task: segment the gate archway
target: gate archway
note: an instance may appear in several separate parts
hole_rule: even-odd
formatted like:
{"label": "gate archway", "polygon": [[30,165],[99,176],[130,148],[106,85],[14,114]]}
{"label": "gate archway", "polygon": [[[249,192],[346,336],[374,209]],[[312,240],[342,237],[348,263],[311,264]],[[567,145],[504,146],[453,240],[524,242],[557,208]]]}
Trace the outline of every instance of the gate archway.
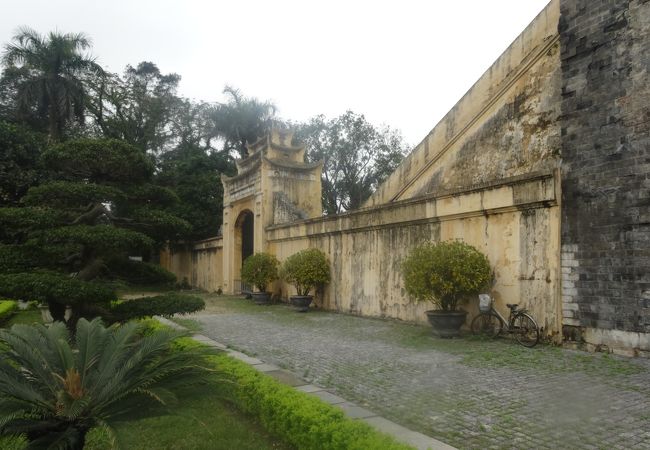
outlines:
{"label": "gate archway", "polygon": [[254,253],[254,215],[252,211],[248,210],[244,210],[239,215],[235,223],[234,232],[234,240],[235,256],[234,267],[235,275],[234,279],[235,283],[234,289],[236,293],[247,292],[252,292],[252,286],[249,286],[241,280],[241,269],[243,262],[246,258]]}

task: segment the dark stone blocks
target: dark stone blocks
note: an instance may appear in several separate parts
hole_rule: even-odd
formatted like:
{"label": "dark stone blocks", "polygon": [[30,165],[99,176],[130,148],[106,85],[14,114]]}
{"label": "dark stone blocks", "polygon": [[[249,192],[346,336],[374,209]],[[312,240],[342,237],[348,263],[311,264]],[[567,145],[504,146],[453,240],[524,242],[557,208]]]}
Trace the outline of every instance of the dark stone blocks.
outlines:
{"label": "dark stone blocks", "polygon": [[562,185],[562,246],[576,246],[572,270],[576,274],[572,299],[579,306],[575,316],[582,326],[638,332],[650,330],[650,294],[648,284],[650,269],[650,149],[648,138],[648,105],[650,101],[650,84],[647,77],[648,53],[650,46],[650,3],[639,0],[562,0],[559,26],[561,49],[562,89],[561,93]]}

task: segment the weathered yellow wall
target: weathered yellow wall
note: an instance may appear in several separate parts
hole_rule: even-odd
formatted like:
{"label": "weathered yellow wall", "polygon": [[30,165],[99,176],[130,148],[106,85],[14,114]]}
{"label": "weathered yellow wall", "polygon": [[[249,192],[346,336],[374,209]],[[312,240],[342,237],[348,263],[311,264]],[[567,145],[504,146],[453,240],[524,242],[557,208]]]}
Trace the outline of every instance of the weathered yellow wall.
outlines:
{"label": "weathered yellow wall", "polygon": [[223,289],[223,263],[224,259],[222,237],[217,237],[193,243],[195,245],[188,245],[171,249],[167,249],[161,253],[160,262],[161,266],[175,274],[180,283],[185,277],[190,285],[211,292]]}
{"label": "weathered yellow wall", "polygon": [[198,287],[207,291],[213,292],[223,288],[223,245],[222,238],[215,238],[196,243],[192,252],[192,286]]}
{"label": "weathered yellow wall", "polygon": [[[332,280],[327,287],[322,300],[326,308],[367,316],[390,317],[417,322],[426,322],[425,310],[433,309],[433,305],[413,305],[404,292],[400,266],[403,259],[414,246],[425,241],[461,239],[484,251],[495,270],[495,284],[491,290],[500,311],[506,313],[505,303],[518,303],[529,309],[549,335],[558,335],[561,327],[557,298],[559,278],[559,224],[556,177],[547,174],[531,177],[519,177],[480,189],[402,201],[364,210],[287,225],[267,228],[268,247],[282,260],[296,251],[309,247],[319,248],[329,256],[332,270]],[[293,294],[293,287],[281,285],[282,297]],[[476,312],[475,299],[463,307],[472,312]]]}
{"label": "weathered yellow wall", "polygon": [[174,245],[173,247],[164,249],[160,254],[160,265],[167,270],[175,274],[178,282],[182,282],[185,279],[189,283],[191,283],[192,275],[192,267],[191,244],[185,245]]}

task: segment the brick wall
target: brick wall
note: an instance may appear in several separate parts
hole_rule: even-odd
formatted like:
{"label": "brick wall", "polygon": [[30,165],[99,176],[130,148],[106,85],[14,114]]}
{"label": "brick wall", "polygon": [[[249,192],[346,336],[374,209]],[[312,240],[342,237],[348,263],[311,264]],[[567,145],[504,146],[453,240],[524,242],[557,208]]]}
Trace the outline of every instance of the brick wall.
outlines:
{"label": "brick wall", "polygon": [[562,294],[564,325],[605,330],[618,330],[637,334],[650,333],[650,18],[650,0],[562,0],[560,6],[561,16],[559,26],[561,49],[562,91],[561,136],[562,164]]}

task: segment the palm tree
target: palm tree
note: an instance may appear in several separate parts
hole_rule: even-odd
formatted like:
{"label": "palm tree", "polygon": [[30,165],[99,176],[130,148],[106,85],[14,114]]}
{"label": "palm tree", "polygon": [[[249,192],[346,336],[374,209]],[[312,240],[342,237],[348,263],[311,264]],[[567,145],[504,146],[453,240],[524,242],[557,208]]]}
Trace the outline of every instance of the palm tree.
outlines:
{"label": "palm tree", "polygon": [[254,97],[246,98],[239,90],[227,85],[222,92],[229,96],[227,103],[217,104],[209,114],[209,118],[212,123],[213,134],[223,140],[225,152],[237,151],[241,158],[245,158],[247,154],[246,142],[252,143],[267,132],[273,120],[276,109],[275,105],[268,101],[261,101]]}
{"label": "palm tree", "polygon": [[82,33],[78,34],[51,32],[45,37],[30,28],[21,28],[13,38],[14,42],[6,45],[1,63],[17,75],[16,99],[18,112],[24,115],[36,114],[47,119],[48,131],[51,140],[60,141],[66,123],[75,119],[82,123],[84,116],[85,88],[82,76],[89,73],[102,74],[102,69],[90,56],[81,53],[91,47],[90,39]]}
{"label": "palm tree", "polygon": [[202,349],[170,350],[171,343],[179,334],[165,330],[144,334],[142,326],[133,322],[116,327],[105,328],[99,319],[89,322],[82,318],[78,323],[74,344],[68,331],[62,323],[56,322],[48,328],[44,326],[14,325],[9,331],[0,329],[0,407],[0,436],[13,435],[25,435],[30,443],[30,448],[83,449],[86,434],[92,427],[102,427],[116,440],[112,425],[116,420],[154,414],[153,404],[165,404],[174,399],[173,391],[183,386],[191,385],[203,378],[207,371],[203,366]]}

